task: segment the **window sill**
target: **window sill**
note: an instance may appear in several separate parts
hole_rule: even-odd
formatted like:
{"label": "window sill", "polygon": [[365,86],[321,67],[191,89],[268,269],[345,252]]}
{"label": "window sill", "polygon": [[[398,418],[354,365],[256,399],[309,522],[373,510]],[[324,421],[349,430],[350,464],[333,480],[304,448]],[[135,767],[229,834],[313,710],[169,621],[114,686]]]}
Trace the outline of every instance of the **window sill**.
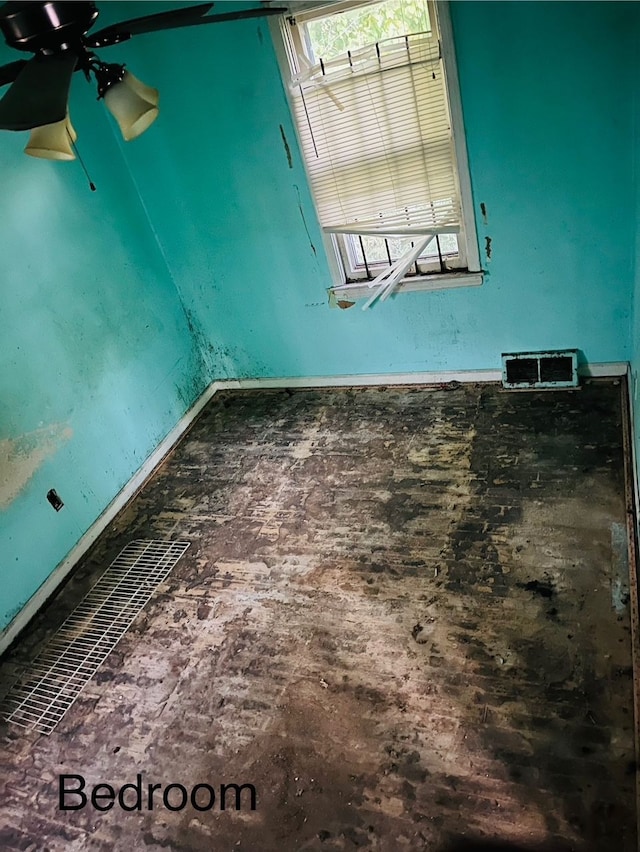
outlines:
{"label": "window sill", "polygon": [[[441,290],[462,287],[479,286],[483,283],[484,272],[465,272],[440,274],[404,279],[394,290],[393,295],[409,292]],[[345,307],[338,302],[348,302],[371,297],[375,289],[369,287],[365,281],[329,288],[329,306],[334,307]]]}

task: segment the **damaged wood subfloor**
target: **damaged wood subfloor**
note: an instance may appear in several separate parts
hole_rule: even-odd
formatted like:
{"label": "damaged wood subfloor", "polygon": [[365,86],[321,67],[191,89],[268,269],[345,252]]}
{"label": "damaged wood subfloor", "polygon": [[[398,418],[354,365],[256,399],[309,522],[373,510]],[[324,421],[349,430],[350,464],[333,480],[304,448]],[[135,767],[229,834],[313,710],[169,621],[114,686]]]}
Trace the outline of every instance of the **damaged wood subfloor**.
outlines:
{"label": "damaged wood subfloor", "polygon": [[[496,386],[228,392],[216,396],[175,452],[100,540],[66,586],[3,661],[0,684],[6,685],[131,539],[187,538],[191,548],[50,737],[0,724],[1,850],[186,850],[269,852],[349,850],[438,850],[455,834],[486,836],[565,849],[632,852],[636,838],[633,696],[620,387],[617,382],[594,382],[577,391],[509,393]],[[58,810],[58,775],[82,774],[88,786],[136,782],[167,784],[254,784],[258,807],[168,810],[159,799],[150,811]]]}

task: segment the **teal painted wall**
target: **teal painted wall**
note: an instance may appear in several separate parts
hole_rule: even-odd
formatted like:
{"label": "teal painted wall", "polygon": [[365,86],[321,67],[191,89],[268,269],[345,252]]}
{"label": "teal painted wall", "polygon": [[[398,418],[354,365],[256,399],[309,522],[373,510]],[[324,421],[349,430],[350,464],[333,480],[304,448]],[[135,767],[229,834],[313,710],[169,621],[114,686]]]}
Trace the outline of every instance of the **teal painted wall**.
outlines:
{"label": "teal painted wall", "polygon": [[[476,210],[485,202],[489,218],[478,225],[481,248],[491,236],[493,253],[482,288],[401,295],[367,312],[328,308],[329,271],[267,25],[258,21],[149,35],[104,52],[104,59],[127,61],[132,72],[161,89],[161,117],[145,136],[131,143],[119,143],[91,88],[75,79],[71,113],[98,192],[90,194],[78,165],[41,163],[22,156],[25,135],[0,134],[2,275],[0,380],[0,628],[7,623],[67,553],[211,379],[496,368],[502,351],[577,346],[589,362],[630,359],[636,199],[630,175],[634,156],[633,114],[636,3],[458,2],[452,8]],[[172,4],[103,3],[102,23],[170,7]],[[57,515],[44,500],[48,488],[55,487],[67,505]],[[293,156],[290,166],[282,140],[281,126]]]}
{"label": "teal painted wall", "polygon": [[[28,134],[0,133],[0,256],[2,288],[0,312],[0,629],[6,626],[130,478],[205,386],[206,378],[180,302],[102,108],[78,74],[73,85],[72,111],[81,149],[98,191],[91,193],[78,163],[53,164],[22,155]],[[57,514],[45,500],[48,489],[55,487],[66,506]]]}
{"label": "teal painted wall", "polygon": [[[634,199],[629,179],[631,157],[632,38],[629,27],[632,3],[460,3],[452,4],[476,210],[483,201],[489,213],[486,225],[478,215],[481,247],[490,235],[494,251],[483,288],[401,295],[370,311],[329,309],[325,301],[329,275],[267,26],[255,21],[161,34],[119,48],[142,77],[162,90],[162,114],[148,147],[127,146],[127,156],[173,275],[198,327],[213,376],[289,376],[499,367],[501,351],[577,346],[588,361],[615,361],[629,358],[630,289],[632,280]],[[294,158],[289,169],[279,127],[283,127]]]}
{"label": "teal painted wall", "polygon": [[632,76],[634,83],[634,99],[633,148],[634,158],[631,184],[635,194],[635,227],[634,278],[633,305],[631,339],[630,389],[634,435],[635,461],[638,481],[640,481],[640,4],[634,4],[636,14],[635,25],[633,29],[635,44],[635,60]]}

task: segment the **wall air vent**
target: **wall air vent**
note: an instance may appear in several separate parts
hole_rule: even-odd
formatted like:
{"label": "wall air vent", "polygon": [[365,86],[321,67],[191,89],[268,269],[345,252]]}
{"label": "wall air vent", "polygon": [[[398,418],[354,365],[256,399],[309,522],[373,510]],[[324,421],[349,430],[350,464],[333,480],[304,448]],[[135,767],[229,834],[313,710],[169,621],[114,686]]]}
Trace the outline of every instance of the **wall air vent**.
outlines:
{"label": "wall air vent", "polygon": [[578,387],[577,350],[517,353],[502,354],[503,375],[503,386],[508,389],[548,389],[574,387]]}

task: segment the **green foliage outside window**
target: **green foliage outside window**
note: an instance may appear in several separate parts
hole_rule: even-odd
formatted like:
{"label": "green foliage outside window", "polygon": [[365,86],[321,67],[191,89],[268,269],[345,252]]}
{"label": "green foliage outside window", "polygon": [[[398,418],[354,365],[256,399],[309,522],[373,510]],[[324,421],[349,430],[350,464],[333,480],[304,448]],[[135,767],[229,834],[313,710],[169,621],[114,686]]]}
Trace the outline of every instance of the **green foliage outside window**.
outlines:
{"label": "green foliage outside window", "polygon": [[308,22],[306,26],[309,46],[312,52],[311,61],[328,60],[385,39],[423,32],[430,31],[429,13],[426,0],[383,0],[383,2],[352,9],[345,12]]}

